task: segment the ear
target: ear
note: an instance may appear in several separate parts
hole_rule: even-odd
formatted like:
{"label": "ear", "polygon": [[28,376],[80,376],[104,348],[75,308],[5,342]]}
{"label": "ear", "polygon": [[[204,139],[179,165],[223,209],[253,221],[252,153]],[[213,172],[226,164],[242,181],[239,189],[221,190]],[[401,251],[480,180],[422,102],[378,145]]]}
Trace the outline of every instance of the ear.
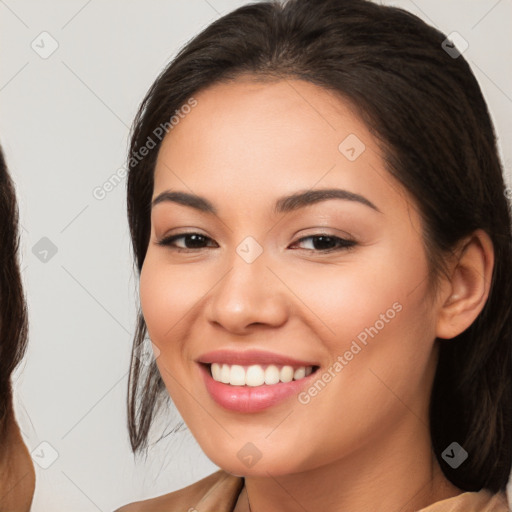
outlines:
{"label": "ear", "polygon": [[485,231],[478,229],[460,244],[455,261],[451,266],[451,278],[444,283],[441,294],[436,329],[437,338],[451,339],[464,331],[472,324],[484,307],[489,294],[494,264],[494,249],[491,239]]}

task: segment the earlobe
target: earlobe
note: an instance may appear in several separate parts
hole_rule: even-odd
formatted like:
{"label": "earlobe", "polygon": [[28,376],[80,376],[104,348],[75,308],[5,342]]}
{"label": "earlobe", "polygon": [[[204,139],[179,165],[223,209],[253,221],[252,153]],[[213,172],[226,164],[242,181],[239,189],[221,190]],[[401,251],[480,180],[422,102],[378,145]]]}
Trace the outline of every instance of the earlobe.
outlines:
{"label": "earlobe", "polygon": [[494,262],[494,251],[492,241],[486,232],[482,230],[477,230],[461,244],[458,257],[452,267],[451,277],[441,302],[437,320],[436,334],[437,338],[451,339],[470,327],[484,307],[489,294]]}

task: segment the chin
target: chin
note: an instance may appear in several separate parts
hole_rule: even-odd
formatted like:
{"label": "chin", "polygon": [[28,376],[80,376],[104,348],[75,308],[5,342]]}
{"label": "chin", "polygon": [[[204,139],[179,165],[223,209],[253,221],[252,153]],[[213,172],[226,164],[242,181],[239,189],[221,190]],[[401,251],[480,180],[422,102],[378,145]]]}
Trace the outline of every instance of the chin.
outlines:
{"label": "chin", "polygon": [[238,456],[239,452],[230,457],[226,457],[226,451],[222,454],[217,453],[213,456],[206,454],[211,461],[225,471],[236,476],[243,477],[268,477],[269,475],[276,476],[298,473],[305,469],[302,465],[293,463],[286,455],[282,454],[271,457],[265,457],[264,452],[259,454],[253,449],[249,447]]}

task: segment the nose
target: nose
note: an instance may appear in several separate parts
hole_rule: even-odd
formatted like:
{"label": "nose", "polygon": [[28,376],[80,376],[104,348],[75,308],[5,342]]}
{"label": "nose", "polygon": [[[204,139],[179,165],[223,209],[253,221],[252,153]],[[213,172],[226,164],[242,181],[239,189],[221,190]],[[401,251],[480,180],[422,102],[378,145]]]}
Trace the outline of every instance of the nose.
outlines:
{"label": "nose", "polygon": [[290,304],[286,286],[280,278],[279,273],[275,268],[271,268],[264,252],[256,260],[249,263],[237,254],[230,261],[231,265],[229,269],[211,291],[209,300],[206,306],[208,321],[235,334],[246,334],[257,325],[269,327],[279,327],[287,321]]}

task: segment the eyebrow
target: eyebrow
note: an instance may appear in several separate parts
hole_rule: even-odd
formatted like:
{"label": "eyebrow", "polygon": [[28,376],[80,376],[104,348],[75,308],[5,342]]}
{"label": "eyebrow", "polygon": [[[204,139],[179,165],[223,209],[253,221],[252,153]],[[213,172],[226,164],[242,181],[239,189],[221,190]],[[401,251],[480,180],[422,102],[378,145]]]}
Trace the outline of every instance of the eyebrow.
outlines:
{"label": "eyebrow", "polygon": [[[363,196],[343,189],[330,188],[328,189],[317,189],[297,192],[293,194],[279,198],[275,203],[274,210],[275,214],[290,212],[327,200],[334,199],[338,199],[357,202],[366,206],[380,213],[382,213],[374,204]],[[217,210],[213,204],[205,198],[195,194],[179,191],[165,191],[154,198],[151,205],[152,207],[164,202],[172,202],[193,208],[202,212],[217,215]]]}

